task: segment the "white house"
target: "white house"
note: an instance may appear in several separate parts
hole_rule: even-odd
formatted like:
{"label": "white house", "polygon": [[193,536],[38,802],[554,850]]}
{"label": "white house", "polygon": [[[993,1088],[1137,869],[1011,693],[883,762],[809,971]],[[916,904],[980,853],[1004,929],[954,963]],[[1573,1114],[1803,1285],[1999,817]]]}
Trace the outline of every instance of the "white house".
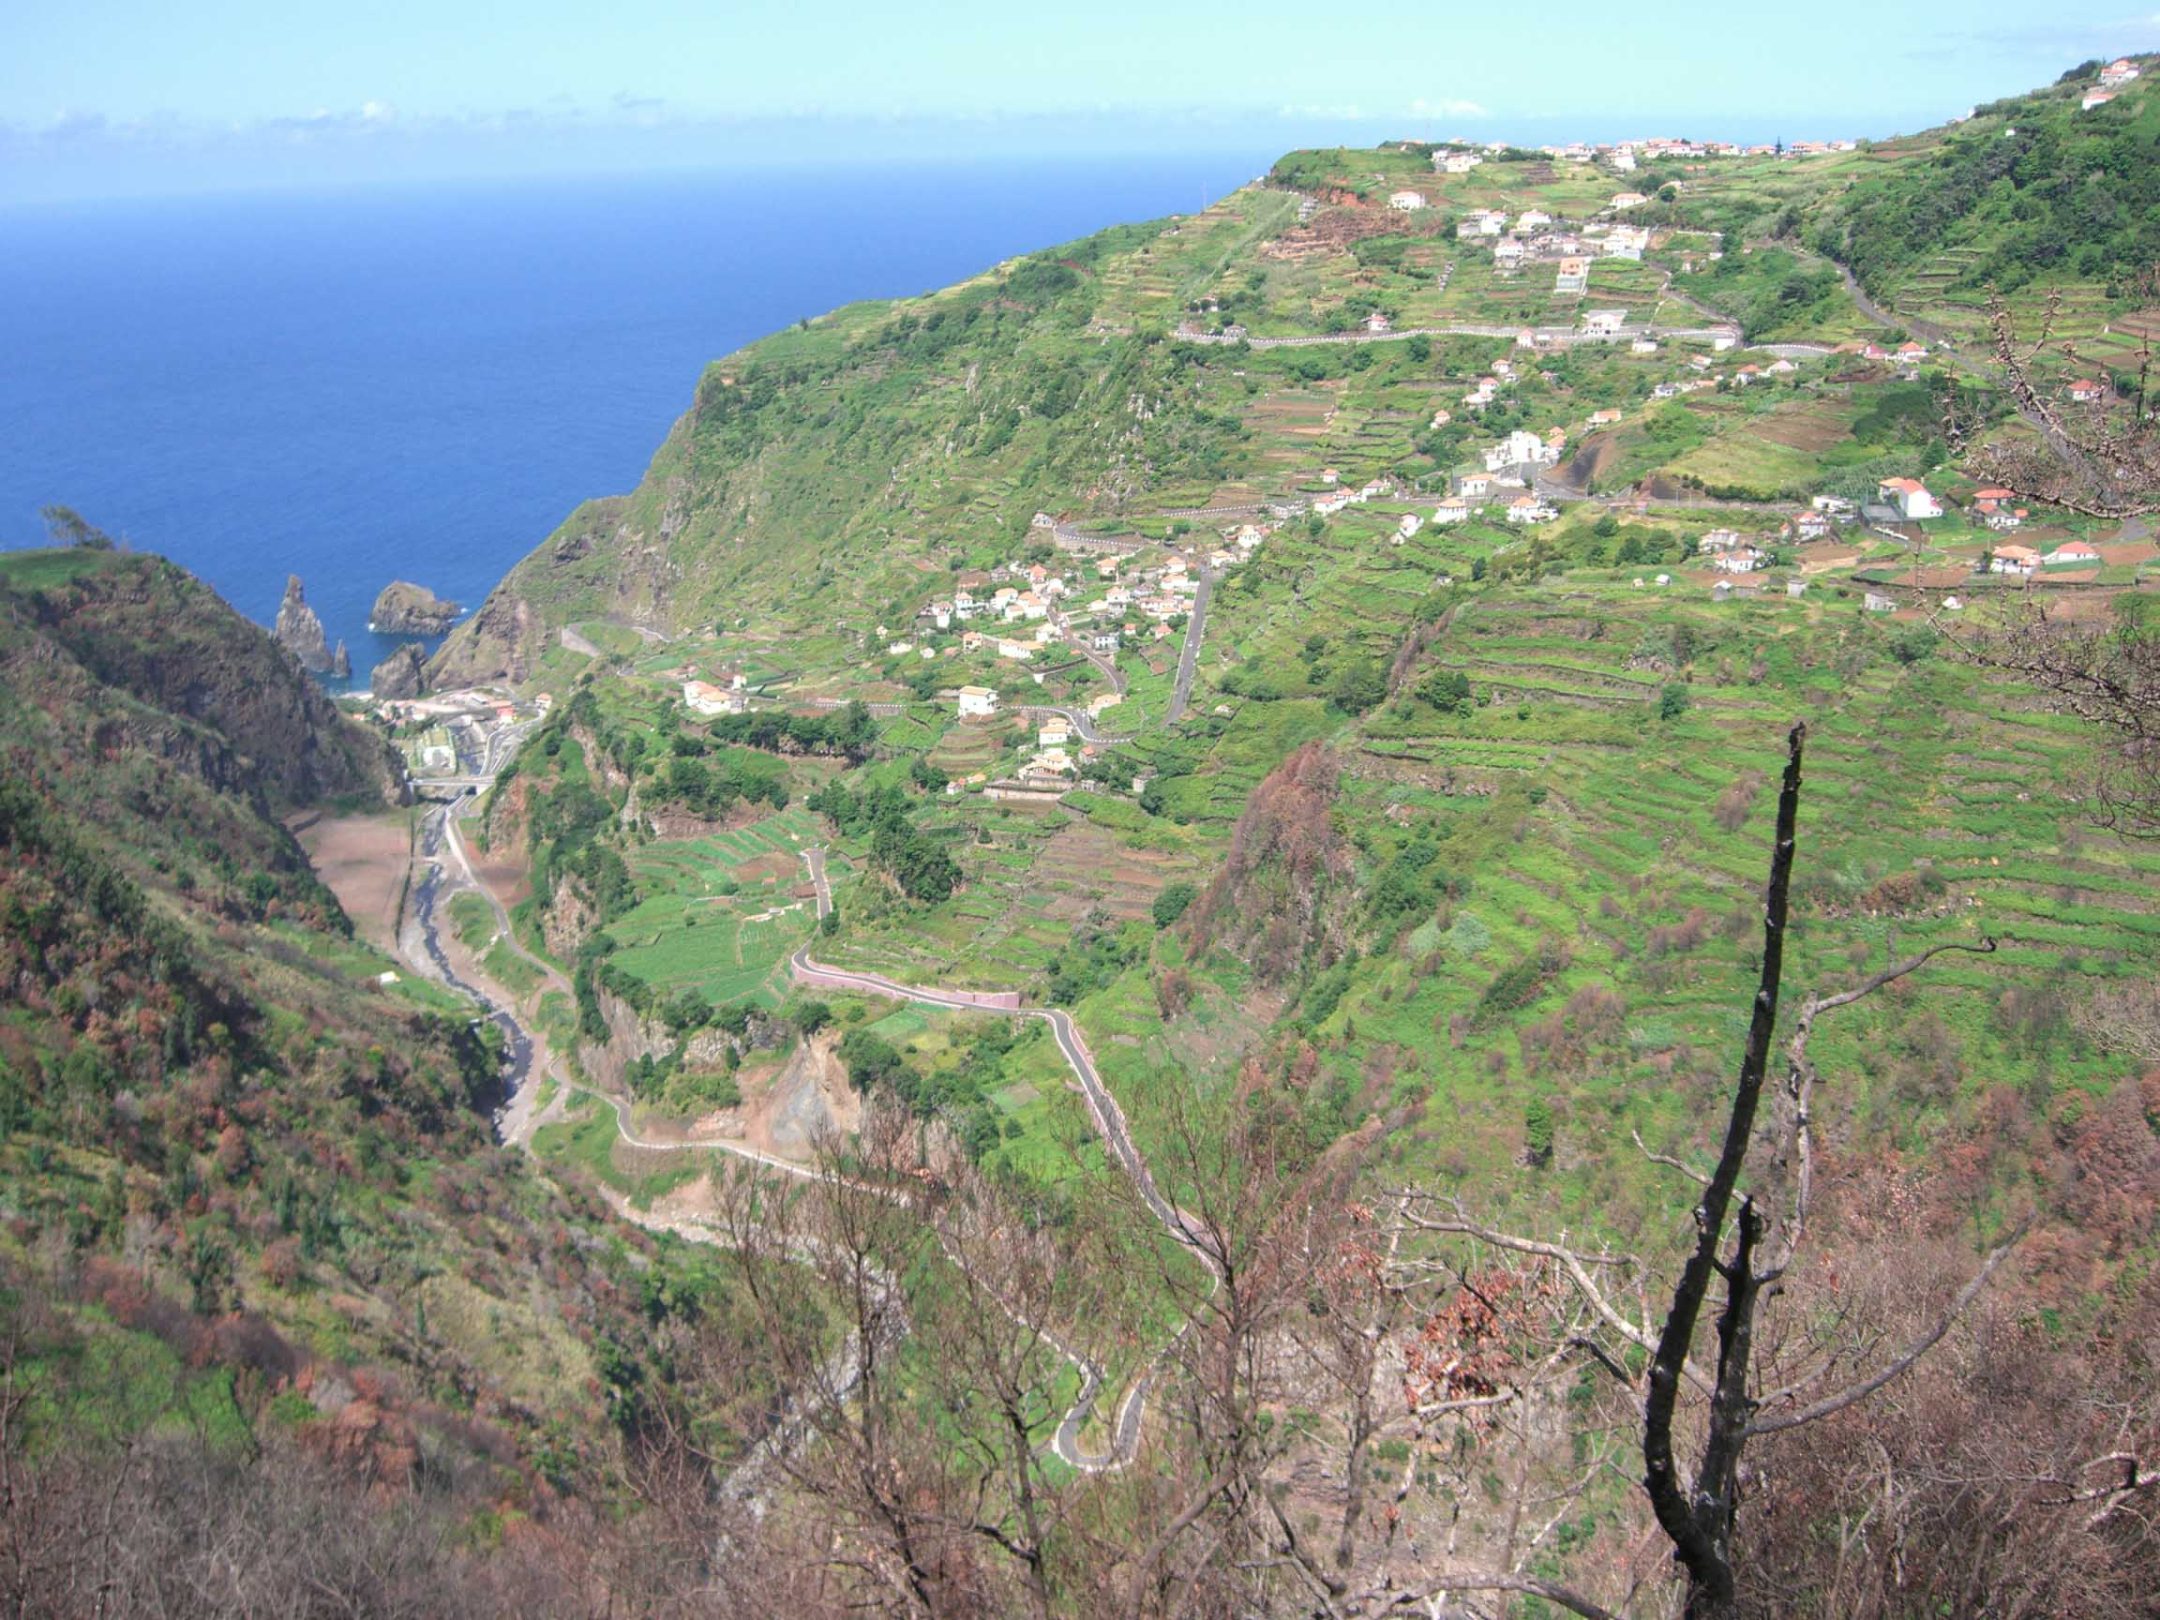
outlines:
{"label": "white house", "polygon": [[1520,265],[1526,253],[1522,242],[1513,238],[1505,238],[1496,243],[1494,247],[1494,257],[1496,265],[1502,268],[1514,268]]}
{"label": "white house", "polygon": [[2115,98],[2112,91],[2099,90],[2087,93],[2081,100],[2081,110],[2090,110],[2111,102]]}
{"label": "white house", "polygon": [[1766,563],[1765,555],[1752,547],[1742,546],[1728,551],[1716,558],[1712,566],[1718,572],[1730,574],[1751,574]]}
{"label": "white house", "polygon": [[2064,543],[2045,555],[2040,561],[2045,566],[2099,567],[2103,559],[2096,549],[2082,541],[2072,540]]}
{"label": "white house", "polygon": [[1401,539],[1407,539],[1415,536],[1422,526],[1422,519],[1415,513],[1404,513],[1398,525],[1398,534]]}
{"label": "white house", "polygon": [[1426,199],[1423,194],[1413,190],[1404,189],[1393,192],[1388,199],[1388,206],[1396,211],[1411,212],[1421,210],[1427,206]]}
{"label": "white house", "polygon": [[1536,434],[1518,428],[1502,441],[1484,452],[1484,464],[1488,473],[1497,473],[1503,468],[1526,464],[1543,465],[1558,461],[1558,450]]}
{"label": "white house", "polygon": [[2101,69],[2097,79],[2102,87],[2112,89],[2136,79],[2140,74],[2140,66],[2126,58],[2119,58]]}
{"label": "white house", "polygon": [[1392,330],[1391,320],[1384,312],[1374,311],[1366,316],[1362,323],[1363,330],[1369,334],[1385,334]]}
{"label": "white house", "polygon": [[1656,340],[1646,336],[1639,336],[1631,342],[1631,352],[1638,355],[1644,355],[1658,353],[1659,345]]}
{"label": "white house", "polygon": [[1738,532],[1729,528],[1717,528],[1705,532],[1698,541],[1698,551],[1705,554],[1717,554],[1729,552],[1742,545],[1742,538]]}
{"label": "white house", "polygon": [[1590,260],[1582,257],[1564,257],[1559,261],[1554,289],[1556,293],[1579,293],[1586,290]]}
{"label": "white house", "polygon": [[1621,335],[1626,313],[1619,309],[1599,309],[1585,312],[1583,323],[1585,334],[1597,338],[1616,338]]}
{"label": "white house", "polygon": [[1894,478],[1881,481],[1878,487],[1878,498],[1882,503],[1894,506],[1907,521],[1941,517],[1942,509],[1936,498],[1917,480],[1906,478]]}
{"label": "white house", "polygon": [[682,691],[684,703],[693,713],[712,717],[729,711],[728,694],[722,689],[699,678],[683,682]]}
{"label": "white house", "polygon": [[1019,661],[1032,661],[1037,649],[1033,643],[1016,641],[999,637],[995,644],[995,652],[997,657]]}
{"label": "white house", "polygon": [[1540,210],[1531,209],[1522,211],[1515,220],[1515,229],[1518,234],[1525,234],[1551,225],[1552,217]]}
{"label": "white house", "polygon": [[1643,193],[1631,191],[1626,191],[1613,195],[1609,206],[1615,210],[1626,210],[1641,206],[1649,200]]}
{"label": "white house", "polygon": [[2034,549],[2020,545],[2010,544],[1995,548],[1990,559],[1990,572],[2021,577],[2030,576],[2040,564],[2040,554]]}
{"label": "white house", "polygon": [[1483,157],[1473,152],[1439,151],[1433,154],[1433,164],[1440,172],[1457,175],[1468,173],[1484,161]]}
{"label": "white house", "polygon": [[1506,514],[1508,523],[1525,525],[1552,521],[1558,517],[1558,511],[1542,502],[1534,494],[1524,493],[1509,503]]}
{"label": "white house", "polygon": [[961,718],[976,718],[993,716],[997,711],[998,695],[993,689],[967,684],[958,689],[958,713]]}
{"label": "white house", "polygon": [[1431,518],[1435,525],[1445,525],[1465,521],[1472,515],[1469,503],[1459,495],[1450,495],[1440,500]]}
{"label": "white house", "polygon": [[1486,474],[1473,473],[1463,476],[1458,482],[1458,493],[1468,499],[1482,498],[1490,493],[1492,486],[1492,478]]}

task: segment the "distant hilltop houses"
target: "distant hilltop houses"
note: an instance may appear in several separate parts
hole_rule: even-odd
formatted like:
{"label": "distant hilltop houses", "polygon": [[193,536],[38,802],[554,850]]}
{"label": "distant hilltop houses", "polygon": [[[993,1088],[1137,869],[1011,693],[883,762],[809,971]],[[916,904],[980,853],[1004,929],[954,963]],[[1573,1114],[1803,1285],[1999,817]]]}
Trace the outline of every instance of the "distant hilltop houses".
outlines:
{"label": "distant hilltop houses", "polygon": [[[1665,138],[1654,138],[1607,143],[1578,142],[1533,148],[1542,155],[1558,161],[1581,164],[1602,163],[1619,173],[1634,173],[1642,163],[1668,158],[1761,157],[1802,157],[1857,150],[1854,139],[1816,140],[1750,144]],[[1434,150],[1431,159],[1435,172],[1452,175],[1468,174],[1488,159],[1510,150],[1510,143],[1499,141],[1474,143],[1457,137]],[[2135,64],[2123,59],[2104,69],[2099,80],[2104,90],[2126,83],[2139,74]]]}

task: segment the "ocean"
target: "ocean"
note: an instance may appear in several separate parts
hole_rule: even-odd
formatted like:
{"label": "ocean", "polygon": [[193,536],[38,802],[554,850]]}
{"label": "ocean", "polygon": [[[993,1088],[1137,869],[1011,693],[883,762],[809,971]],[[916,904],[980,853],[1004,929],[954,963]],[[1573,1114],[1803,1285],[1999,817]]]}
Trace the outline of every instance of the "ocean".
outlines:
{"label": "ocean", "polygon": [[471,608],[582,499],[629,490],[691,393],[703,364],[767,332],[853,299],[916,293],[947,284],[997,261],[1120,222],[1191,210],[1256,174],[1266,162],[1203,152],[1191,158],[687,175],[19,207],[0,210],[0,547],[42,543],[41,505],[63,502],[130,544],[183,562],[254,620],[272,622],[288,574],[298,574],[332,641],[345,639],[360,677],[396,643],[365,628],[374,595],[393,578],[411,579]]}

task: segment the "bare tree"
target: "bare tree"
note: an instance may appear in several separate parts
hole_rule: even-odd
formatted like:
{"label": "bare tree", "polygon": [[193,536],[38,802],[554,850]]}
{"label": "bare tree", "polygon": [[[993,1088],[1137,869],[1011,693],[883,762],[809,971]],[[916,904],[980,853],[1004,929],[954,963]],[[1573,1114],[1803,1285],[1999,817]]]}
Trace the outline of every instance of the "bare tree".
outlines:
{"label": "bare tree", "polygon": [[[2140,340],[2127,412],[2103,400],[2068,406],[2052,395],[2033,371],[2033,363],[2052,341],[2060,306],[2060,293],[2049,295],[2037,336],[2020,340],[2006,300],[1991,291],[1988,310],[1995,362],[2010,400],[2035,437],[1989,435],[1954,394],[1945,421],[1945,438],[1976,477],[2032,499],[2100,518],[2130,518],[2160,513],[2160,422],[2150,408],[2154,353],[2149,321]],[[2160,306],[2160,266],[2138,277],[2135,294],[2145,311]],[[2079,359],[2074,343],[2061,345],[2067,358]]]}
{"label": "bare tree", "polygon": [[1992,626],[1942,626],[1962,655],[1978,664],[2032,683],[2052,707],[2097,727],[2101,737],[2081,783],[2099,823],[2132,838],[2160,837],[2160,633],[2136,615],[2095,622],[2070,620],[2030,592],[2003,621]]}

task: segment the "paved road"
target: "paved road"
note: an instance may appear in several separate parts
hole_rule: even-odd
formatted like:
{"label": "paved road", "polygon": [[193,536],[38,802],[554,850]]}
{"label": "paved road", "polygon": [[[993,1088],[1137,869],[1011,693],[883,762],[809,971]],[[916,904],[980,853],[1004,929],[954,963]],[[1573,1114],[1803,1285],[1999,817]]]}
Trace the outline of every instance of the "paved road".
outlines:
{"label": "paved road", "polygon": [[1172,696],[1164,717],[1165,725],[1175,723],[1188,709],[1206,615],[1216,577],[1214,570],[1203,568],[1190,612]]}
{"label": "paved road", "polygon": [[[789,958],[793,974],[893,999],[966,1011],[996,1011],[1045,1022],[1075,1079],[1103,1146],[1162,1226],[1212,1273],[1215,1269],[1207,1253],[1196,1243],[1189,1219],[1161,1194],[1135,1144],[1121,1106],[1103,1082],[1081,1033],[1067,1012],[1056,1007],[995,1009],[948,991],[903,983],[881,975],[841,968],[817,961],[806,944]],[[1111,1418],[1111,1444],[1106,1452],[1090,1453],[1082,1449],[1079,1436],[1091,1416],[1103,1384],[1102,1370],[1090,1360],[1059,1344],[1060,1352],[1084,1371],[1083,1391],[1061,1421],[1052,1448],[1063,1461],[1083,1471],[1100,1472],[1123,1468],[1136,1456],[1148,1392],[1167,1346],[1125,1392]],[[822,918],[832,907],[822,848],[802,852],[817,895],[817,912]]]}

